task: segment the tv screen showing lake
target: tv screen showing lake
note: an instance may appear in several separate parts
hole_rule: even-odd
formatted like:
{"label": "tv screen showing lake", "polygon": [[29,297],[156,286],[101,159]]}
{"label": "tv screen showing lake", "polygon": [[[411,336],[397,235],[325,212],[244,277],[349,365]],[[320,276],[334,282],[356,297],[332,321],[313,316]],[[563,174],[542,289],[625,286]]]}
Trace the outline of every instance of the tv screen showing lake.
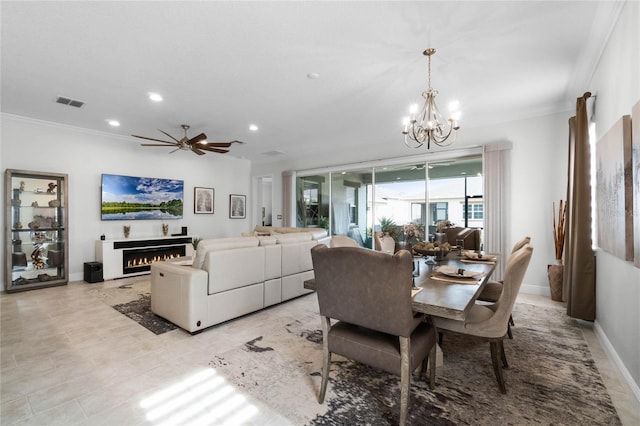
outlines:
{"label": "tv screen showing lake", "polygon": [[102,195],[101,216],[102,220],[154,220],[181,219],[183,215],[184,181],[171,179],[136,177],[118,175],[102,174]]}

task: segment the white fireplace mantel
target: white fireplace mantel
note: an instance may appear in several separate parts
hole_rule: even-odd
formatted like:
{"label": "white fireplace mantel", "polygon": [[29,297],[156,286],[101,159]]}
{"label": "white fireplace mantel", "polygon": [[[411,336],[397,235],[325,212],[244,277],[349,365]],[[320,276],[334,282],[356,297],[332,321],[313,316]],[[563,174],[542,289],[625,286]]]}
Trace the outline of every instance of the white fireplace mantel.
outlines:
{"label": "white fireplace mantel", "polygon": [[147,270],[130,273],[125,273],[123,268],[124,256],[124,250],[138,250],[167,247],[185,246],[185,256],[193,256],[194,250],[191,243],[193,241],[191,236],[182,235],[179,236],[132,238],[109,240],[99,240],[95,242],[95,256],[97,261],[103,263],[103,278],[106,280],[149,274],[149,267]]}

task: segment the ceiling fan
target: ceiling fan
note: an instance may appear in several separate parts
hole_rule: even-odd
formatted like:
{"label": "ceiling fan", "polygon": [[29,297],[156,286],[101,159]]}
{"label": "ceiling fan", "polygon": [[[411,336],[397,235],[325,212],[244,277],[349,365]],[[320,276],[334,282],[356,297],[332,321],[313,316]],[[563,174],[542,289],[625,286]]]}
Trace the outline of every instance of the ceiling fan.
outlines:
{"label": "ceiling fan", "polygon": [[131,135],[134,137],[157,142],[161,142],[156,144],[142,143],[141,146],[158,146],[163,147],[172,146],[177,147],[169,153],[172,153],[178,150],[188,150],[192,151],[198,155],[202,155],[206,153],[206,151],[224,154],[228,152],[228,149],[221,149],[224,148],[229,148],[233,143],[243,144],[244,142],[238,141],[236,140],[228,142],[208,142],[207,137],[203,132],[192,138],[187,137],[187,130],[191,127],[184,124],[180,126],[184,129],[184,137],[180,139],[175,138],[163,130],[157,129],[161,132],[173,140],[174,141],[166,141],[148,137],[136,135]]}

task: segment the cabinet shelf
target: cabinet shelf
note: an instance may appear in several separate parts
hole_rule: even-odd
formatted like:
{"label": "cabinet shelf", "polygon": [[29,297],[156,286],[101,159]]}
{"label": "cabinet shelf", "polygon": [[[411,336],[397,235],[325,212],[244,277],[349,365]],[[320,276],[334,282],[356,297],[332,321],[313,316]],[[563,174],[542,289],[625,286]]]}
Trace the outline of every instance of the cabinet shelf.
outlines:
{"label": "cabinet shelf", "polygon": [[39,228],[35,229],[27,228],[12,228],[11,232],[35,232],[56,231],[63,231],[66,229],[63,227],[55,227],[53,228]]}
{"label": "cabinet shelf", "polygon": [[[5,236],[6,253],[12,254],[5,257],[5,273],[6,291],[11,292],[67,284],[68,280],[68,222],[67,218],[68,196],[68,175],[64,174],[11,169],[5,171],[5,200],[6,210],[5,229],[9,230]],[[38,228],[29,227],[28,224],[40,224]],[[47,193],[48,188],[56,190]]]}

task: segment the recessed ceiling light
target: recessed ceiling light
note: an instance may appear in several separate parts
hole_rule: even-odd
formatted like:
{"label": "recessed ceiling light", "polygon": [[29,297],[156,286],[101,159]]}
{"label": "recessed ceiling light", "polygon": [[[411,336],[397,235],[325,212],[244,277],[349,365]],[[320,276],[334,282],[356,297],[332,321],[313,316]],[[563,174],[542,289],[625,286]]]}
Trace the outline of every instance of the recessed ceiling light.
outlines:
{"label": "recessed ceiling light", "polygon": [[149,99],[155,102],[161,102],[163,99],[161,95],[157,93],[150,92],[149,95]]}
{"label": "recessed ceiling light", "polygon": [[258,126],[254,124],[250,124],[249,129],[249,130],[253,131],[257,131],[258,130]]}
{"label": "recessed ceiling light", "polygon": [[118,127],[120,126],[120,122],[116,120],[111,119],[107,119],[109,120],[106,120],[109,125],[113,127]]}
{"label": "recessed ceiling light", "polygon": [[319,74],[315,72],[310,72],[312,73],[308,73],[307,76],[308,79],[318,79],[320,75]]}

